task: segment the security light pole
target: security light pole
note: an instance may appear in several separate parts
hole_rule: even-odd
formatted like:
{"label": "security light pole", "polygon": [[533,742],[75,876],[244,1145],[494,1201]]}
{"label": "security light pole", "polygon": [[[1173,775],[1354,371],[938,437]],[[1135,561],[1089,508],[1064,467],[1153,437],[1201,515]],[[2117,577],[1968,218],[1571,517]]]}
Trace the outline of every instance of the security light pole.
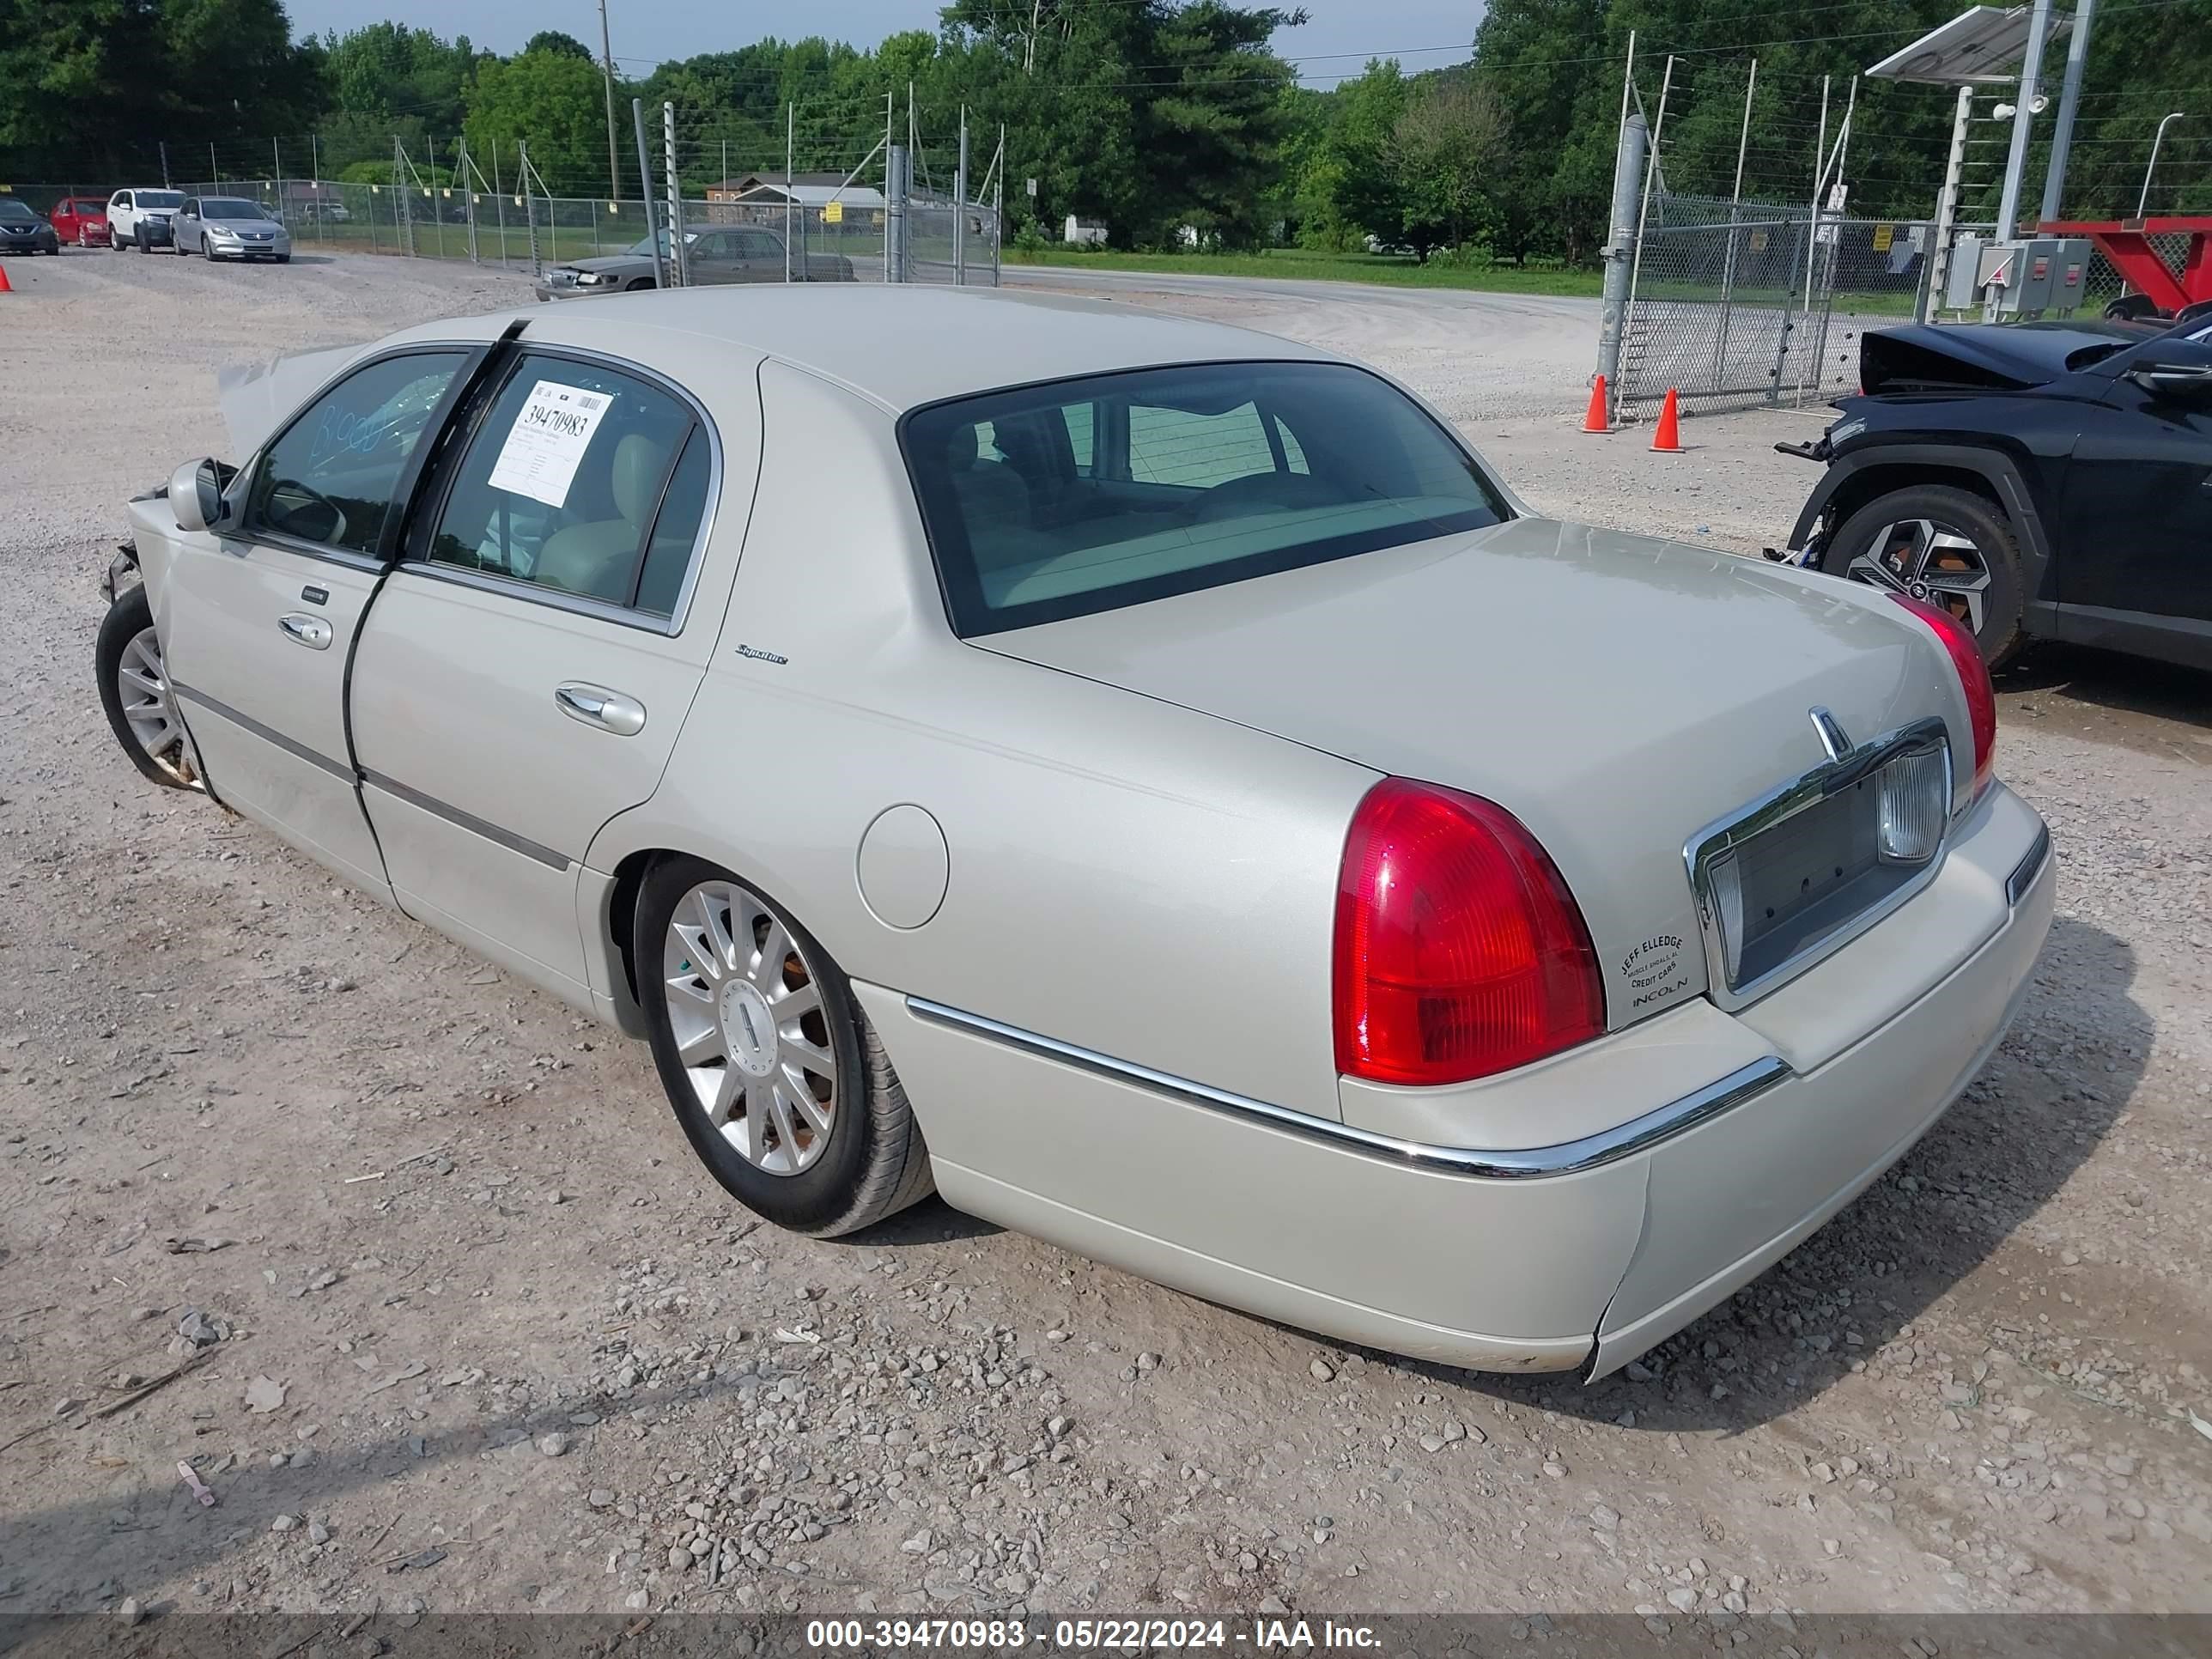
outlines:
{"label": "security light pole", "polygon": [[2018,210],[2039,88],[2042,57],[2051,21],[2051,0],[2034,0],[2018,84],[2018,94],[1996,232],[2001,239],[2018,235]]}
{"label": "security light pole", "polygon": [[2053,221],[2059,218],[2062,194],[2079,101],[2095,0],[2076,0],[2066,66],[2041,203],[2041,221]]}
{"label": "security light pole", "polygon": [[2148,193],[2164,133],[2168,125],[2185,117],[2185,112],[2172,112],[2163,118],[2157,129],[2138,204],[2136,217],[2139,221],[2145,216]]}

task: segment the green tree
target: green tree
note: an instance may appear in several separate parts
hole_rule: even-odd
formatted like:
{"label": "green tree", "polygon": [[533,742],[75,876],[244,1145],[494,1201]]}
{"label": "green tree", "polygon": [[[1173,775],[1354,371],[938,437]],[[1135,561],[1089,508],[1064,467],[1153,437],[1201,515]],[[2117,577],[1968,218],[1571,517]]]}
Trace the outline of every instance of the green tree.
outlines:
{"label": "green tree", "polygon": [[1394,148],[1402,178],[1407,238],[1420,256],[1434,246],[1457,247],[1487,228],[1487,182],[1495,170],[1506,134],[1493,88],[1463,71],[1449,71],[1418,79],[1394,129]]}
{"label": "green tree", "polygon": [[543,52],[596,63],[596,57],[583,43],[567,33],[556,30],[545,30],[532,35],[524,47],[524,53]]}
{"label": "green tree", "polygon": [[1370,61],[1362,75],[1339,86],[1335,94],[1340,106],[1329,143],[1334,217],[1343,227],[1386,246],[1401,246],[1407,241],[1408,198],[1396,148],[1397,128],[1407,105],[1407,84],[1395,59]]}
{"label": "green tree", "polygon": [[324,105],[321,50],[295,42],[281,0],[0,0],[0,148],[11,153],[10,172],[46,167],[132,172],[146,167],[164,138],[183,155],[213,142],[263,147],[270,136],[303,132]]}
{"label": "green tree", "polygon": [[604,88],[600,70],[592,62],[555,52],[537,52],[483,64],[469,94],[465,130],[472,155],[487,156],[495,152],[512,164],[518,142],[526,143],[531,161],[553,194],[589,196],[607,188]]}

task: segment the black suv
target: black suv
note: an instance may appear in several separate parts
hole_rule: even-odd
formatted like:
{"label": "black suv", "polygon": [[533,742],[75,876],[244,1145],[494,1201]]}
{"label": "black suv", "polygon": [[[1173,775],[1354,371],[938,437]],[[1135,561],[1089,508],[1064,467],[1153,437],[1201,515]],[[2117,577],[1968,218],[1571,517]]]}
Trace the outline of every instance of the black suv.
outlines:
{"label": "black suv", "polygon": [[1842,415],[1814,445],[1778,447],[1826,463],[1828,470],[1802,512],[1787,550],[1768,556],[1910,593],[1948,608],[1972,627],[1992,669],[2038,638],[2073,641],[2212,670],[2212,317],[2189,314],[2166,329],[2117,320],[1891,328],[1863,337],[1861,395],[1838,402]]}

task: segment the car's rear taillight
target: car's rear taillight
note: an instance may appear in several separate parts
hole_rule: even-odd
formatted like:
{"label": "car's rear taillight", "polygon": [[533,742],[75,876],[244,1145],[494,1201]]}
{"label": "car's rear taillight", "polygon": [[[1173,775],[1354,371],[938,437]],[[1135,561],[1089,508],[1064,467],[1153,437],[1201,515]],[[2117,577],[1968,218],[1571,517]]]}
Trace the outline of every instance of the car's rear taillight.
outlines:
{"label": "car's rear taillight", "polygon": [[1352,817],[1340,872],[1334,931],[1334,1007],[1336,1066],[1341,1073],[1377,1082],[1421,1086],[1462,1082],[1516,1067],[1601,1034],[1605,996],[1588,931],[1572,896],[1546,853],[1513,816],[1490,801],[1430,784],[1391,777],[1375,786]]}
{"label": "car's rear taillight", "polygon": [[1968,710],[1973,744],[1972,795],[1978,798],[1992,777],[1996,718],[1991,680],[1974,634],[1950,611],[1905,594],[1893,592],[1890,597],[1927,623],[1944,647],[1960,680]]}

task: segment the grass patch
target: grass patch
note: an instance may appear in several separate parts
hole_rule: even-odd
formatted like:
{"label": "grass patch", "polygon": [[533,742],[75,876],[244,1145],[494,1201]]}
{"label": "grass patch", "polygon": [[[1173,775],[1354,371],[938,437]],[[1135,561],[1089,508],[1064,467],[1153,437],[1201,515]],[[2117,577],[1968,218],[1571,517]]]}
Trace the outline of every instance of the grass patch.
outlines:
{"label": "grass patch", "polygon": [[1554,267],[1501,265],[1480,268],[1418,264],[1407,256],[1270,249],[1253,253],[1176,253],[1092,252],[1056,249],[1030,252],[1008,246],[1004,263],[1067,268],[1359,283],[1392,286],[1589,297],[1601,295],[1601,273]]}

